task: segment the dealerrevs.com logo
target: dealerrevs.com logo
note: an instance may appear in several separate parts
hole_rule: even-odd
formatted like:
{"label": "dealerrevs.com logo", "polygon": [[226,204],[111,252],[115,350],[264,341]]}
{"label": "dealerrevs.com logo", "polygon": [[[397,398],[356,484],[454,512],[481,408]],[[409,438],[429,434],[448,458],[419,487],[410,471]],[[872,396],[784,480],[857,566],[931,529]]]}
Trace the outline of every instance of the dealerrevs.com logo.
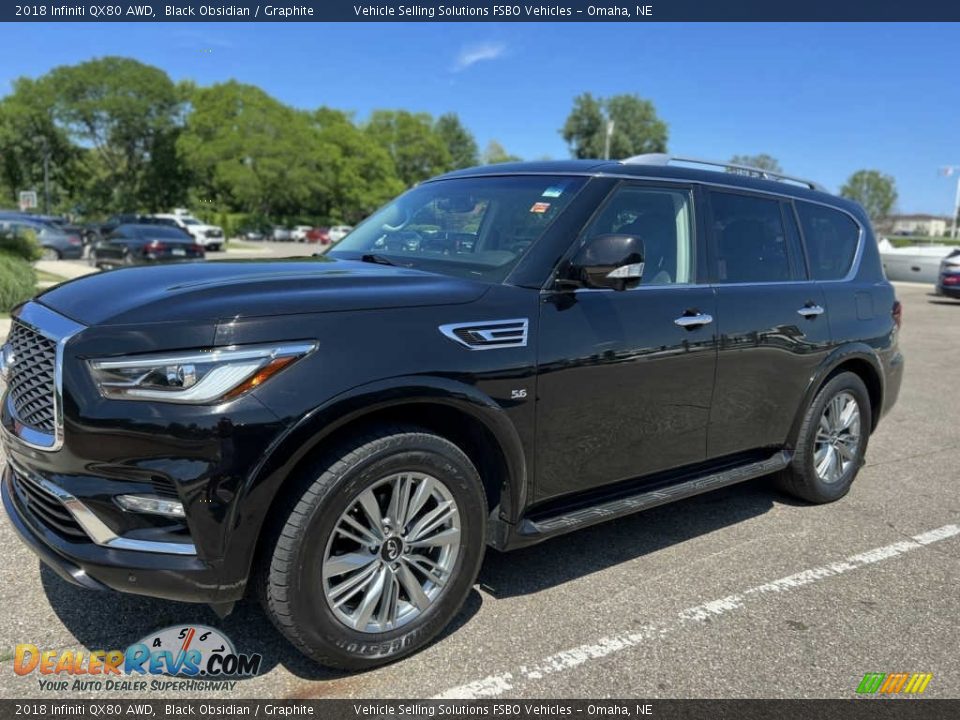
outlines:
{"label": "dealerrevs.com logo", "polygon": [[[147,636],[125,649],[82,651],[42,650],[35,645],[26,643],[16,645],[13,667],[16,674],[23,676],[37,673],[41,690],[62,691],[93,690],[122,691],[163,690],[232,689],[237,678],[250,677],[258,674],[262,658],[260,654],[237,654],[232,642],[222,632],[210,627],[198,625],[168,627]],[[178,678],[174,680],[147,679],[150,675]]]}

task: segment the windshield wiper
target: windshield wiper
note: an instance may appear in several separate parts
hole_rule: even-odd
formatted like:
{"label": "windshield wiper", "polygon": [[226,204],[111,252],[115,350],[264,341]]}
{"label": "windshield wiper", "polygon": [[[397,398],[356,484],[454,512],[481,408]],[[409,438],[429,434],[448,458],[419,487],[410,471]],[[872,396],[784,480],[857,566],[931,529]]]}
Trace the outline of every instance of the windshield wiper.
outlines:
{"label": "windshield wiper", "polygon": [[384,265],[395,266],[396,264],[385,256],[377,254],[363,254],[360,259],[363,262],[380,264]]}

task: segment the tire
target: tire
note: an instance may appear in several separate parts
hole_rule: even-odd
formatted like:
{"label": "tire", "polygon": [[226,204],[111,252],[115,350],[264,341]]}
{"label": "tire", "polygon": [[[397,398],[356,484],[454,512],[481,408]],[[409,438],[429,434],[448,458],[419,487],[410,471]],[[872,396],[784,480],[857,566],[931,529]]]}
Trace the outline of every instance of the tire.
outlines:
{"label": "tire", "polygon": [[[846,495],[863,464],[872,424],[872,410],[868,392],[861,378],[852,372],[843,372],[829,379],[819,391],[805,414],[799,433],[792,464],[777,476],[778,486],[789,494],[812,503],[826,503],[835,501]],[[856,404],[856,428],[839,429],[852,415],[845,414],[851,400]],[[838,407],[844,408],[837,425],[832,425]],[[851,442],[850,437],[855,433],[858,437],[856,443]]]}
{"label": "tire", "polygon": [[41,260],[48,261],[55,261],[61,259],[61,255],[60,251],[55,248],[47,247],[43,247],[42,250]]}
{"label": "tire", "polygon": [[[291,492],[292,501],[275,534],[276,541],[260,566],[260,598],[275,626],[304,654],[323,665],[346,670],[360,670],[384,664],[413,653],[434,639],[458,613],[478,574],[485,550],[486,500],[481,479],[467,456],[453,443],[416,427],[383,427],[339,447],[300,477],[301,494]],[[429,500],[412,514],[404,529],[387,527],[387,538],[375,545],[355,541],[369,537],[370,529],[376,526],[360,498],[372,498],[381,514],[390,517],[390,499],[405,476],[408,483],[408,509],[416,503],[417,488],[430,488]],[[436,543],[441,535],[452,539],[440,547],[408,548],[407,544],[431,512],[452,514],[440,504],[451,500],[458,516],[421,535]],[[436,583],[414,563],[424,552],[438,565],[446,567],[445,583]],[[357,583],[360,590],[342,589],[368,571],[370,580]],[[367,535],[345,536],[357,531],[346,517],[362,523]],[[387,586],[390,600],[372,590]],[[416,582],[422,590],[420,596],[407,590]],[[349,563],[350,571],[332,572]],[[365,603],[369,595],[378,599]],[[422,485],[428,477],[433,483]]]}

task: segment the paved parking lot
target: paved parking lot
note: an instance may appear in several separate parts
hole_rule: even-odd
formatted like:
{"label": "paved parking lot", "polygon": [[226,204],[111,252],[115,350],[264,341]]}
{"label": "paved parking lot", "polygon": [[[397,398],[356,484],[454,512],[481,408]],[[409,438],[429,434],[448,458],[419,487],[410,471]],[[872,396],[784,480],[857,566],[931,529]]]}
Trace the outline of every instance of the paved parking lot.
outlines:
{"label": "paved parking lot", "polygon": [[203,622],[223,629],[242,651],[263,653],[266,672],[235,690],[231,697],[629,697],[850,697],[865,672],[931,672],[927,697],[960,697],[960,591],[960,504],[957,488],[960,435],[956,402],[960,379],[960,303],[934,298],[926,287],[905,285],[897,288],[905,309],[901,343],[907,355],[907,371],[900,402],[871,440],[866,465],[846,500],[827,506],[805,506],[778,494],[763,479],[688,500],[508,554],[488,553],[478,584],[451,632],[417,656],[369,673],[343,677],[313,666],[284,642],[252,602],[221,622],[205,608],[128,596],[92,594],[70,586],[45,569],[15,537],[4,516],[0,517],[0,542],[5,551],[0,580],[0,698],[39,696],[36,677],[16,677],[10,668],[13,645],[26,641],[50,649],[123,647],[155,629],[176,623]]}

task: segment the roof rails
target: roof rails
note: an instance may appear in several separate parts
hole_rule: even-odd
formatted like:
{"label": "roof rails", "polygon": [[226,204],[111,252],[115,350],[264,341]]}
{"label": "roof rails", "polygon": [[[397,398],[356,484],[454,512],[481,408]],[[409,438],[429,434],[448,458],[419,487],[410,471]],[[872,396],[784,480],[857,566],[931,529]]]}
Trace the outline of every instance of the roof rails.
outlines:
{"label": "roof rails", "polygon": [[664,153],[651,153],[634,156],[618,161],[622,164],[631,165],[645,165],[666,166],[672,163],[682,163],[708,166],[714,168],[722,168],[727,171],[742,174],[754,175],[764,179],[791,182],[821,192],[828,192],[825,187],[814,181],[764,169],[731,163],[675,156]]}

